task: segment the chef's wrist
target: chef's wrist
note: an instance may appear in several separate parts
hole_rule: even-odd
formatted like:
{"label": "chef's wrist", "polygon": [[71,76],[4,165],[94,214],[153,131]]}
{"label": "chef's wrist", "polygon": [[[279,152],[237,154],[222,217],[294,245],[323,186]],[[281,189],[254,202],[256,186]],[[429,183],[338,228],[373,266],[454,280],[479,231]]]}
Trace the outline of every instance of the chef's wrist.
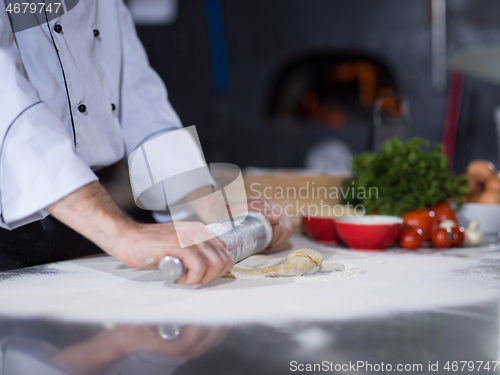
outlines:
{"label": "chef's wrist", "polygon": [[135,222],[125,214],[121,215],[105,213],[98,221],[100,229],[89,236],[94,238],[88,238],[103,250],[110,255],[118,257],[123,253],[123,249],[126,248],[132,233],[137,231],[140,224]]}

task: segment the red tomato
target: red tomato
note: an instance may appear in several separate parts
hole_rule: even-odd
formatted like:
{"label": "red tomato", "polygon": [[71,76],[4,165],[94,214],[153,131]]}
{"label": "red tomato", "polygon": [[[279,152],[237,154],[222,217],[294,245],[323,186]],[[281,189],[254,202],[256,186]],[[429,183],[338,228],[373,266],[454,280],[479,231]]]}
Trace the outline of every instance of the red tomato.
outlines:
{"label": "red tomato", "polygon": [[403,230],[400,236],[399,240],[401,247],[409,250],[413,250],[421,246],[423,239],[423,231],[420,229],[414,227],[410,227]]}
{"label": "red tomato", "polygon": [[448,203],[443,201],[438,203],[431,208],[432,211],[434,211],[436,219],[437,219],[439,223],[445,220],[452,220],[458,223],[455,213],[448,204]]}
{"label": "red tomato", "polygon": [[407,212],[403,217],[405,227],[415,227],[422,230],[423,241],[429,240],[433,229],[436,225],[435,224],[434,212],[433,212],[428,209],[422,209],[418,209]]}
{"label": "red tomato", "polygon": [[452,232],[451,228],[437,228],[432,234],[431,240],[433,244],[436,248],[447,248],[451,246],[452,242]]}
{"label": "red tomato", "polygon": [[464,241],[465,235],[465,231],[463,227],[453,227],[455,228],[451,228],[452,233],[452,237],[451,246],[454,247],[460,247]]}

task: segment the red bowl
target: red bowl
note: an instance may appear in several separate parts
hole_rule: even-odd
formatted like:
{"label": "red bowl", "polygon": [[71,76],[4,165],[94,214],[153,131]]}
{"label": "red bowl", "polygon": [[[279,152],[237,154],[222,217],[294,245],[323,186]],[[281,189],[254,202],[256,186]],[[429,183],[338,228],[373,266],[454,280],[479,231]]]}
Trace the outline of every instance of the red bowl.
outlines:
{"label": "red bowl", "polygon": [[398,238],[402,230],[403,224],[403,219],[395,216],[373,215],[367,215],[365,216],[346,216],[337,218],[335,222],[335,228],[340,239],[353,250],[369,250],[371,251],[384,250],[391,246]]}
{"label": "red bowl", "polygon": [[303,216],[302,219],[303,228],[308,236],[319,242],[328,243],[337,243],[338,239],[335,230],[335,217],[317,216]]}

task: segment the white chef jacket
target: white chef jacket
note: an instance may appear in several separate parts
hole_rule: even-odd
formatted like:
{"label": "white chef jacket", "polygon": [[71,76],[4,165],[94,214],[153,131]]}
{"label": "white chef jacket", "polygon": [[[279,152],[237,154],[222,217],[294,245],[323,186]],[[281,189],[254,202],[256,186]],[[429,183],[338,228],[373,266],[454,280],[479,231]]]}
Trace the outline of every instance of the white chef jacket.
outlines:
{"label": "white chef jacket", "polygon": [[137,36],[131,16],[122,0],[81,0],[73,9],[56,19],[24,31],[13,33],[6,11],[0,10],[0,227],[11,229],[48,216],[44,208],[83,186],[98,179],[92,170],[114,163],[130,153],[147,139],[157,134],[181,127],[181,122],[168,101],[166,87],[150,66],[145,51]]}

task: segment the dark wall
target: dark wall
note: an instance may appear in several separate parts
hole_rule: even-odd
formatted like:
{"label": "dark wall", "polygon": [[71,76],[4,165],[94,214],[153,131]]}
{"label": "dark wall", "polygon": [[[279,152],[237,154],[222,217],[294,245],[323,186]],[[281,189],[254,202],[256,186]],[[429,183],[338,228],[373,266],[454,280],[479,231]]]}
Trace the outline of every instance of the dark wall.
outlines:
{"label": "dark wall", "polygon": [[[292,58],[323,51],[346,51],[361,52],[385,62],[392,70],[400,90],[409,97],[413,121],[411,135],[424,137],[434,142],[440,142],[447,95],[434,92],[431,86],[431,37],[429,1],[423,0],[281,0],[223,1],[230,79],[230,88],[228,94],[215,94],[213,89],[205,5],[204,0],[180,0],[178,18],[175,23],[164,27],[139,27],[138,31],[149,55],[152,65],[166,82],[172,102],[185,124],[197,126],[208,162],[221,161],[235,163],[242,167],[253,165],[263,167],[301,167],[308,148],[320,139],[338,136],[346,141],[353,152],[363,152],[367,146],[367,134],[357,130],[338,135],[332,130],[302,127],[290,123],[272,127],[264,114],[272,81],[280,68]],[[500,42],[500,2],[496,0],[448,0],[448,52],[452,53],[460,49],[482,43]],[[493,119],[493,108],[500,103],[500,87],[467,77],[465,82],[463,126],[472,121],[473,116],[467,114],[468,108],[473,106],[474,98],[478,98],[479,112],[476,131],[469,158],[485,158],[497,163],[497,150]],[[465,162],[466,138],[463,129],[459,134],[457,150],[459,164]]]}

